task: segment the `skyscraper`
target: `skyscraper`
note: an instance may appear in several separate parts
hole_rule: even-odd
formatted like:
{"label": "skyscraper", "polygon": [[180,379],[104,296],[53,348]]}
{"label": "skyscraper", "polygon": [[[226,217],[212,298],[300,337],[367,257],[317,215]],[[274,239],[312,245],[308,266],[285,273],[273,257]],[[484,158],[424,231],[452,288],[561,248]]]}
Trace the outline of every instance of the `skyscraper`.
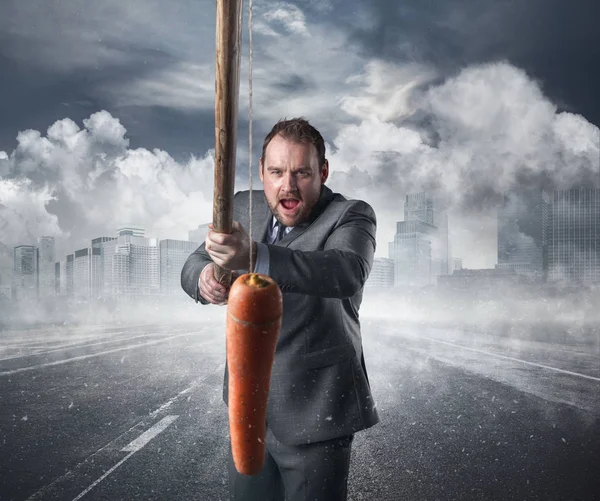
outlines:
{"label": "skyscraper", "polygon": [[546,192],[538,188],[529,188],[519,187],[505,193],[502,205],[498,211],[498,239],[497,243],[498,255],[498,269],[511,269],[520,274],[532,276],[542,277],[547,269],[547,237],[549,196]]}
{"label": "skyscraper", "polygon": [[32,245],[21,245],[13,248],[13,260],[14,264],[13,273],[14,288],[17,300],[26,299],[32,300],[38,298],[38,251],[36,247]]}
{"label": "skyscraper", "polygon": [[160,289],[162,294],[169,295],[185,295],[181,287],[181,271],[185,262],[192,252],[196,250],[200,244],[198,242],[167,239],[160,241],[159,245],[160,263]]}
{"label": "skyscraper", "polygon": [[434,279],[432,272],[432,241],[438,228],[430,224],[418,221],[405,221],[397,222],[397,228],[394,241],[389,244],[389,257],[394,261],[394,286],[420,287],[431,285]]}
{"label": "skyscraper", "polygon": [[75,251],[74,255],[73,272],[73,292],[75,296],[81,299],[89,299],[98,297],[101,286],[101,260],[99,248],[86,248]]}
{"label": "skyscraper", "polygon": [[73,296],[74,292],[74,254],[70,254],[66,256],[65,279],[65,291],[67,296]]}
{"label": "skyscraper", "polygon": [[55,241],[54,237],[44,236],[38,239],[39,289],[39,294],[41,298],[45,297],[55,295]]}
{"label": "skyscraper", "polygon": [[365,288],[373,288],[377,289],[382,288],[389,288],[394,286],[394,260],[390,258],[375,258],[373,262],[373,266],[365,284]]}
{"label": "skyscraper", "polygon": [[115,237],[99,237],[93,239],[91,242],[91,247],[94,248],[99,249],[100,257],[100,268],[99,272],[100,276],[100,284],[98,290],[98,295],[102,297],[108,297],[112,295],[112,273],[113,257],[115,253],[116,242],[117,238]]}
{"label": "skyscraper", "polygon": [[118,229],[116,242],[106,242],[107,248],[105,249],[107,257],[112,257],[112,272],[111,276],[112,288],[112,295],[123,296],[138,296],[160,293],[160,273],[158,240],[154,238],[144,238],[145,230],[140,227],[124,227]]}
{"label": "skyscraper", "polygon": [[438,229],[432,234],[430,234],[431,248],[431,268],[434,280],[437,276],[447,274],[451,272],[452,264],[449,238],[448,217],[447,213],[433,197],[424,192],[407,194],[404,206],[404,221],[420,221]]}
{"label": "skyscraper", "polygon": [[572,189],[563,191],[554,191],[550,211],[548,256],[549,280],[582,283],[600,283],[600,189]]}

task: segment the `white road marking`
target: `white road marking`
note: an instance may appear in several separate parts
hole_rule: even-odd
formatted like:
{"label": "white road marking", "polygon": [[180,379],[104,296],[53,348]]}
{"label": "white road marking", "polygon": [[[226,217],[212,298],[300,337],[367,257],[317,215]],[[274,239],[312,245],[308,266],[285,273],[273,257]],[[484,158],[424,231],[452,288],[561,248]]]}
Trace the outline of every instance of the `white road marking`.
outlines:
{"label": "white road marking", "polygon": [[[63,481],[75,477],[74,472],[84,464],[92,462],[94,457],[106,449],[112,447],[121,439],[133,430],[142,426],[145,422],[142,420],[134,425],[104,446],[99,449],[61,476],[57,478],[49,484],[43,487],[27,499],[27,501],[38,501],[48,499],[47,495],[54,487]],[[212,375],[222,371],[225,367],[225,363],[220,363],[216,369],[195,380],[189,387],[182,391],[152,412],[149,416],[151,418],[156,417],[156,415],[174,403],[176,399],[188,393],[201,384]],[[128,456],[121,460],[120,464],[128,459]],[[114,470],[118,465],[112,468]]]}
{"label": "white road marking", "polygon": [[149,341],[145,343],[140,343],[135,345],[112,349],[92,354],[78,356],[67,359],[21,368],[0,372],[0,376],[11,375],[27,371],[69,363],[74,361],[78,361],[118,352],[161,343],[173,339],[181,337],[193,335],[198,333],[198,331],[195,331],[186,333],[170,336],[153,341]]}
{"label": "white road marking", "polygon": [[600,378],[588,375],[566,370],[546,365],[528,361],[508,356],[473,348],[467,347],[461,345],[424,336],[418,336],[419,339],[426,339],[435,342],[455,347],[474,352],[518,362],[529,365],[562,373],[595,381],[600,382]]}
{"label": "white road marking", "polygon": [[142,448],[151,440],[169,426],[179,416],[175,415],[169,415],[164,418],[144,433],[121,450],[123,452],[134,452],[138,451]]}
{"label": "white road marking", "polygon": [[105,344],[129,341],[135,339],[152,336],[152,334],[143,334],[138,336],[125,337],[90,343],[85,343],[85,341],[80,341],[80,342],[61,345],[52,349],[24,354],[14,355],[4,358],[0,358],[0,362],[8,360],[38,356],[59,351],[65,351],[71,349],[78,349]]}
{"label": "white road marking", "polygon": [[174,421],[179,417],[176,415],[168,415],[132,442],[126,447],[122,449],[122,452],[129,452],[129,453],[88,487],[72,500],[77,501],[90,491],[113,472],[122,464],[126,461],[136,452],[142,449],[150,441],[170,425]]}
{"label": "white road marking", "polygon": [[98,479],[85,490],[78,495],[73,501],[77,501],[87,494],[89,492],[97,485],[114,471],[122,464],[130,458],[135,452],[130,452],[102,476]]}
{"label": "white road marking", "polygon": [[[162,405],[150,414],[150,417],[154,417],[168,408],[178,399],[182,396],[192,391],[201,381],[199,380],[187,388],[178,393],[178,394]],[[224,368],[224,363],[218,367],[220,369]]]}

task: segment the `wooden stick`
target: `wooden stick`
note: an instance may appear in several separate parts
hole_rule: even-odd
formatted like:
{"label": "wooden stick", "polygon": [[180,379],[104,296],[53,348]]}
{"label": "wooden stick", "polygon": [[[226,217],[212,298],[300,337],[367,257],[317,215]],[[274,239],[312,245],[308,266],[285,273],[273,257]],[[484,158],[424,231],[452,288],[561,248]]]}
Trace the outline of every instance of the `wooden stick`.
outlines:
{"label": "wooden stick", "polygon": [[[243,0],[217,0],[216,47],[216,72],[215,131],[215,155],[213,217],[213,230],[220,233],[232,233],[237,134],[237,123],[240,75],[242,11]],[[232,277],[231,271],[215,265],[214,278],[223,285],[230,286]]]}

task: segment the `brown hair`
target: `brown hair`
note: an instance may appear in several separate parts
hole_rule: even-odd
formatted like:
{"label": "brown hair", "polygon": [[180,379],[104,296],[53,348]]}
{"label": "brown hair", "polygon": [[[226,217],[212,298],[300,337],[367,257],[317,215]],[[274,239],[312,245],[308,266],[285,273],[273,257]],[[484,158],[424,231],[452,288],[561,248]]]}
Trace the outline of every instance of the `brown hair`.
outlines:
{"label": "brown hair", "polygon": [[266,149],[271,140],[278,134],[290,141],[297,143],[310,143],[314,145],[316,149],[319,168],[322,168],[325,162],[325,146],[323,138],[317,129],[310,125],[308,121],[302,117],[278,120],[264,140],[262,151],[263,164],[265,160]]}

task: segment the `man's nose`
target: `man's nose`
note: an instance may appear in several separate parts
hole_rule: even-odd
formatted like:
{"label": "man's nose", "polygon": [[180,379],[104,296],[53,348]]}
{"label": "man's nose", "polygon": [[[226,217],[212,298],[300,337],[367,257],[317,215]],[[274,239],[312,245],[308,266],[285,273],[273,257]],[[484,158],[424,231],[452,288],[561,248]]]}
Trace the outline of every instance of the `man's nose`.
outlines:
{"label": "man's nose", "polygon": [[295,176],[291,173],[286,173],[284,176],[283,182],[283,186],[282,186],[285,191],[294,192],[296,191],[297,185]]}

